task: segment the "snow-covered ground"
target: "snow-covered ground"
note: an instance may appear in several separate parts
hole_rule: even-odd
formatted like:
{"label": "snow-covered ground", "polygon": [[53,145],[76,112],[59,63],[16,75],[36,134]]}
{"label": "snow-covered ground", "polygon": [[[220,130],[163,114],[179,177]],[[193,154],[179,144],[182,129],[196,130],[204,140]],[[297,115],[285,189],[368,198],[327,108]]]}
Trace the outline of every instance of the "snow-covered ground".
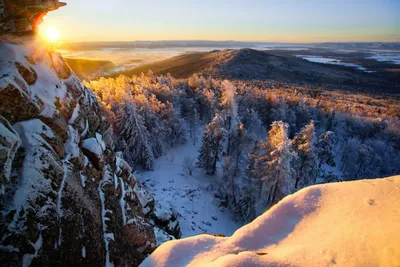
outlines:
{"label": "snow-covered ground", "polygon": [[240,227],[240,224],[235,222],[229,210],[218,207],[218,203],[215,200],[211,184],[215,186],[215,181],[216,177],[206,175],[199,169],[194,170],[191,177],[187,171],[183,170],[182,164],[185,157],[197,158],[198,152],[201,142],[200,137],[195,146],[190,139],[186,145],[175,147],[167,151],[166,155],[156,160],[155,171],[136,171],[135,174],[138,178],[154,196],[156,202],[160,203],[163,208],[170,208],[180,213],[179,221],[182,233],[182,237],[187,237],[203,233],[218,234],[229,236]]}
{"label": "snow-covered ground", "polygon": [[251,223],[239,229],[230,237],[216,237],[204,235],[178,240],[169,241],[161,246],[148,258],[142,263],[141,267],[159,266],[281,266],[400,266],[400,232],[398,228],[400,219],[400,176],[390,178],[371,180],[367,180],[319,185],[309,187],[287,197]]}
{"label": "snow-covered ground", "polygon": [[316,63],[328,64],[337,65],[355,68],[356,69],[365,72],[372,72],[374,71],[370,71],[366,68],[362,66],[357,64],[344,62],[338,59],[332,58],[323,57],[319,56],[307,55],[296,55],[296,56],[308,61]]}
{"label": "snow-covered ground", "polygon": [[387,62],[395,64],[400,64],[400,53],[395,54],[395,53],[391,54],[378,54],[368,57],[369,59],[373,59],[382,62]]}

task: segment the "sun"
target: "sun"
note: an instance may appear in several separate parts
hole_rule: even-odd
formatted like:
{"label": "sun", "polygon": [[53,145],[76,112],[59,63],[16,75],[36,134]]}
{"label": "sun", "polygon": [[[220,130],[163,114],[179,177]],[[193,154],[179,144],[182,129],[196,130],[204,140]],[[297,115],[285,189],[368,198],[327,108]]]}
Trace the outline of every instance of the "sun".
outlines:
{"label": "sun", "polygon": [[60,38],[60,34],[59,30],[55,27],[52,26],[45,29],[44,34],[45,39],[50,42],[53,43],[57,42]]}

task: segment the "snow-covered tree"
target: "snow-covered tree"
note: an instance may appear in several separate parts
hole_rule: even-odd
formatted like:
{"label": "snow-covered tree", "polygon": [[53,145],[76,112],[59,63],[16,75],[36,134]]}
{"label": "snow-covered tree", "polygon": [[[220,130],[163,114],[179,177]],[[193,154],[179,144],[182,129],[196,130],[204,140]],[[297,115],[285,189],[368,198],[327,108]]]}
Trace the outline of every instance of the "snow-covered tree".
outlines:
{"label": "snow-covered tree", "polygon": [[245,187],[239,199],[234,212],[236,218],[244,222],[244,223],[248,223],[252,221],[256,218],[257,214],[256,213],[256,201],[254,189],[251,185]]}
{"label": "snow-covered tree", "polygon": [[320,161],[319,166],[320,167],[324,164],[326,164],[333,167],[336,166],[335,159],[335,151],[334,153],[333,148],[336,138],[335,140],[335,135],[332,131],[327,131],[327,132],[321,135],[320,136],[318,142],[318,157]]}
{"label": "snow-covered tree", "polygon": [[266,143],[262,144],[263,153],[256,158],[255,161],[253,173],[262,181],[261,196],[261,200],[265,208],[277,202],[285,196],[294,192],[295,188],[295,171],[292,165],[293,160],[297,157],[296,153],[292,152],[292,146],[291,142],[288,138],[288,128],[289,126],[281,121],[277,122],[273,122]]}
{"label": "snow-covered tree", "polygon": [[182,163],[182,167],[185,172],[186,172],[191,176],[195,167],[195,158],[186,156],[183,161]]}
{"label": "snow-covered tree", "polygon": [[232,143],[232,139],[236,134],[236,126],[239,122],[238,115],[238,108],[235,99],[235,93],[236,89],[234,85],[230,82],[226,80],[224,80],[221,85],[222,94],[220,103],[221,109],[221,113],[224,117],[225,122],[224,127],[227,131],[228,135],[227,136],[227,152],[226,150],[227,155],[231,155]]}
{"label": "snow-covered tree", "polygon": [[293,140],[293,150],[297,153],[298,157],[296,161],[296,173],[297,171],[296,179],[295,188],[298,189],[308,186],[316,182],[317,177],[319,173],[318,153],[314,122],[307,125],[297,134]]}
{"label": "snow-covered tree", "polygon": [[214,175],[216,171],[217,166],[217,162],[222,159],[223,143],[226,138],[226,131],[223,127],[224,121],[222,117],[218,113],[211,122],[207,125],[204,131],[202,142],[202,145],[199,152],[198,161],[196,166],[206,171],[207,175]]}
{"label": "snow-covered tree", "polygon": [[247,109],[242,118],[242,121],[247,133],[255,140],[256,140],[260,139],[263,135],[265,138],[265,130],[262,122],[257,112],[253,109]]}
{"label": "snow-covered tree", "polygon": [[145,126],[143,118],[137,113],[136,106],[132,101],[127,100],[120,107],[117,114],[117,126],[119,131],[119,135],[124,139],[126,146],[122,148],[124,157],[131,165],[142,164],[147,170],[153,170],[155,158],[150,144],[150,135]]}
{"label": "snow-covered tree", "polygon": [[[138,109],[138,113],[142,116],[144,124],[151,138],[149,144],[152,150],[154,157],[159,158],[164,152],[163,136],[164,138],[163,132],[164,128],[160,120],[159,116],[156,115],[156,112],[161,108],[162,104],[157,100],[153,98],[148,98],[143,94],[139,94],[134,96],[134,102]],[[149,75],[153,75],[150,72]]]}

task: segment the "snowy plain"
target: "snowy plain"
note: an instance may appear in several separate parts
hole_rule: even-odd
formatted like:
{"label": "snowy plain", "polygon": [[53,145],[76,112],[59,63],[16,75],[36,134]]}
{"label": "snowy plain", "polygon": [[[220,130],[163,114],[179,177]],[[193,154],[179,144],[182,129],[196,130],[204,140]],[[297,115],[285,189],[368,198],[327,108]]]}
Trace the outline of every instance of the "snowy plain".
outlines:
{"label": "snowy plain", "polygon": [[199,169],[195,168],[191,176],[187,171],[183,169],[182,164],[186,156],[196,160],[201,143],[199,138],[194,146],[193,141],[189,139],[186,144],[169,149],[165,155],[156,160],[154,171],[135,171],[135,175],[139,181],[143,183],[154,196],[155,200],[164,208],[169,208],[173,211],[177,211],[180,215],[178,219],[180,224],[183,238],[203,233],[216,234],[228,236],[240,227],[240,223],[236,223],[230,211],[225,208],[218,207],[218,203],[215,199],[212,188],[215,188],[217,176],[208,176]]}

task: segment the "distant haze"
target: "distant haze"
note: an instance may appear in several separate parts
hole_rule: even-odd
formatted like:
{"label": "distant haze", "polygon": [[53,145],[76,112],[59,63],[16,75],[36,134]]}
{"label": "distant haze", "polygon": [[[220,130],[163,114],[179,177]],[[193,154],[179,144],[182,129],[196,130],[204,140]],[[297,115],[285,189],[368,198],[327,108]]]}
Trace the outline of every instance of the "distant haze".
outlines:
{"label": "distant haze", "polygon": [[44,27],[55,26],[60,30],[62,39],[69,42],[78,41],[121,41],[144,40],[228,40],[282,42],[369,42],[400,42],[400,0],[338,0],[334,1],[308,0],[245,0],[172,0],[168,1],[160,0],[145,1],[131,0],[64,0],[68,5],[48,15],[45,19]]}

